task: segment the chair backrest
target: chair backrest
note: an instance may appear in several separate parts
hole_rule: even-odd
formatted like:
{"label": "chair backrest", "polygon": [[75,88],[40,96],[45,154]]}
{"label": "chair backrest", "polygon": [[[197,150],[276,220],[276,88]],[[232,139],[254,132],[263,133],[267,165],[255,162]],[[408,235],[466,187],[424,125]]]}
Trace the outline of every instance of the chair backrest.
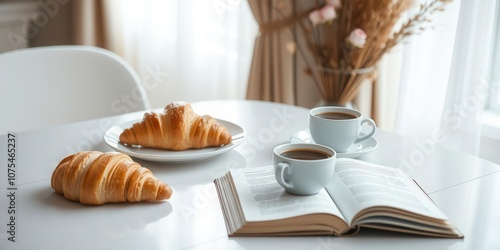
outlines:
{"label": "chair backrest", "polygon": [[120,114],[130,112],[150,109],[149,100],[137,74],[131,66],[121,57],[107,50],[90,46],[77,46],[70,45],[29,48],[0,54],[0,134],[5,134],[8,130],[17,131],[30,130],[59,124]]}

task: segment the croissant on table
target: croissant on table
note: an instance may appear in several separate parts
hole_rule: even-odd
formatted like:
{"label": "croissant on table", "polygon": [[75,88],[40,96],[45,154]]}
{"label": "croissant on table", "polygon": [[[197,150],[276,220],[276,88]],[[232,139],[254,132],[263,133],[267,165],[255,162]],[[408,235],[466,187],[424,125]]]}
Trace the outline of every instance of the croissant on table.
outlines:
{"label": "croissant on table", "polygon": [[131,128],[127,128],[120,134],[119,139],[121,142],[129,145],[139,145],[145,147],[175,150],[183,150],[191,148],[201,148],[226,145],[232,141],[232,136],[225,127],[217,123],[215,119],[207,115],[201,116],[194,113],[190,104],[183,102],[175,102],[166,106],[163,113],[148,112],[144,116],[143,120],[134,124]]}
{"label": "croissant on table", "polygon": [[170,198],[172,194],[172,189],[166,184],[156,178],[150,170],[141,166],[135,162],[127,155],[116,152],[108,152],[104,153],[96,151],[84,151],[69,156],[63,159],[58,165],[52,174],[51,185],[56,193],[62,194],[68,199],[74,201],[78,201],[83,204],[96,205],[100,205],[106,203],[131,202],[161,200]]}

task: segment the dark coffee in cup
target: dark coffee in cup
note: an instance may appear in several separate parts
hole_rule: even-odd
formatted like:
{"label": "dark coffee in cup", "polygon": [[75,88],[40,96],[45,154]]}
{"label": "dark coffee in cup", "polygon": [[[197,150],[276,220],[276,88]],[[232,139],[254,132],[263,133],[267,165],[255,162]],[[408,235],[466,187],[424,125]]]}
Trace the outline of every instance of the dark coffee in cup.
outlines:
{"label": "dark coffee in cup", "polygon": [[319,160],[329,158],[331,157],[331,155],[325,152],[312,149],[298,148],[294,149],[292,149],[285,151],[280,154],[281,156],[293,159],[302,160]]}
{"label": "dark coffee in cup", "polygon": [[335,169],[336,153],[332,148],[318,144],[308,143],[288,143],[276,146],[273,150],[273,162],[276,181],[289,193],[297,195],[312,195],[317,193],[327,185],[331,180]]}
{"label": "dark coffee in cup", "polygon": [[340,120],[353,119],[357,118],[357,116],[353,114],[341,112],[324,112],[322,113],[316,114],[315,116],[326,119],[336,120]]}
{"label": "dark coffee in cup", "polygon": [[[370,138],[374,135],[376,128],[376,124],[372,119],[363,117],[362,113],[354,109],[334,106],[315,107],[309,111],[309,129],[311,136],[315,143],[328,146],[339,153],[347,152],[350,147],[354,145]],[[363,135],[361,133],[361,127],[365,124],[370,124],[371,128],[370,132]]]}

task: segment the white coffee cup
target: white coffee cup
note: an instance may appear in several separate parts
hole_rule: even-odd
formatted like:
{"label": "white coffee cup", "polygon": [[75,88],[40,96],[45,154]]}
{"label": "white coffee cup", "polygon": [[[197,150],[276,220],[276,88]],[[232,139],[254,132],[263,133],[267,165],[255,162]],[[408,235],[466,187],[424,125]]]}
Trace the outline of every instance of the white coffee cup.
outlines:
{"label": "white coffee cup", "polygon": [[278,183],[285,188],[288,193],[299,195],[312,195],[317,193],[329,183],[333,175],[336,158],[336,152],[332,149],[323,145],[304,143],[296,144],[292,143],[276,146],[273,151],[274,155],[274,160],[275,176]]}
{"label": "white coffee cup", "polygon": [[[324,107],[317,107],[310,110],[309,115],[309,129],[313,140],[316,143],[328,146],[332,148],[337,152],[342,153],[347,152],[348,148],[354,144],[369,139],[375,133],[376,125],[372,119],[364,118],[361,112],[351,108],[332,106],[328,106]],[[371,131],[367,134],[361,137],[360,136],[361,127],[366,123],[371,124]]]}

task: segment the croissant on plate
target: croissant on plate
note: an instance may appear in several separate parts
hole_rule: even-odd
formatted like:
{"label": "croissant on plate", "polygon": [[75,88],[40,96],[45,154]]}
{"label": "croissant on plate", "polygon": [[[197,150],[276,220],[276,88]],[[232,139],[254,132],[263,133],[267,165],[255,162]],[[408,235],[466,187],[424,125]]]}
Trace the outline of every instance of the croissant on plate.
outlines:
{"label": "croissant on plate", "polygon": [[183,102],[175,102],[166,106],[165,110],[161,113],[149,112],[145,114],[143,120],[134,124],[131,128],[127,128],[120,134],[119,139],[121,142],[129,145],[139,145],[145,147],[175,150],[183,150],[191,148],[201,148],[226,145],[232,141],[232,136],[225,127],[217,123],[215,119],[207,115],[201,116],[194,113],[190,104]]}
{"label": "croissant on plate", "polygon": [[68,156],[61,161],[53,172],[51,180],[51,185],[55,192],[64,195],[68,200],[78,201],[83,204],[96,205],[100,205],[106,203],[131,202],[161,200],[170,198],[172,194],[172,189],[166,184],[156,178],[150,170],[141,166],[135,162],[127,155],[116,152],[108,152],[104,153],[96,151],[84,151]]}

